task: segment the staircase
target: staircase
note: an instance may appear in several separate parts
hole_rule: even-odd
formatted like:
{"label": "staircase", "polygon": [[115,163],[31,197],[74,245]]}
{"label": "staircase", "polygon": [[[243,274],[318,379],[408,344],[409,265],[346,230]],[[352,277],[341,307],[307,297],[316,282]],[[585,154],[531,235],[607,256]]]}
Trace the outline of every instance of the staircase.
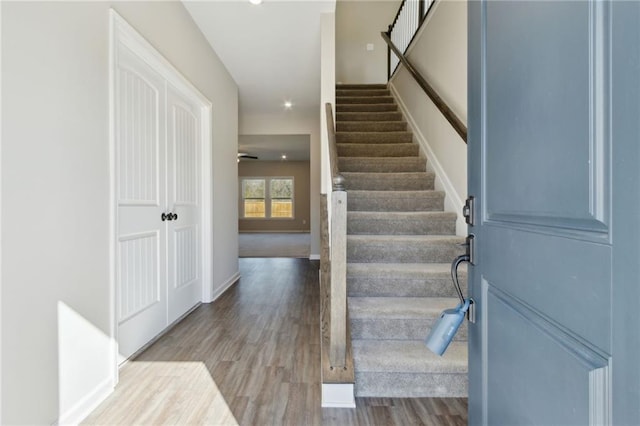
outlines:
{"label": "staircase", "polygon": [[426,162],[390,92],[384,85],[338,85],[336,91],[336,136],[340,173],[345,177],[348,202],[347,235],[347,275],[348,303],[355,371],[355,392],[357,397],[458,397],[467,395],[467,358],[466,323],[461,329],[443,357],[432,354],[424,345],[423,341],[442,310],[456,306],[458,300],[450,279],[450,263],[462,250],[463,238],[455,236],[456,214],[443,211],[444,192],[434,190],[434,174],[426,170]]}

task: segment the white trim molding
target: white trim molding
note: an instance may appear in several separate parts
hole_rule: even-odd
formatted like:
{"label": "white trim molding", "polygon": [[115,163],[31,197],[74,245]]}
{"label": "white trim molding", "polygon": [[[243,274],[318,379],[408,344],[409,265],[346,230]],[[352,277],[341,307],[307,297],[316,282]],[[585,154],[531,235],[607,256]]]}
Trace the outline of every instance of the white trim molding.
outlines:
{"label": "white trim molding", "polygon": [[240,272],[238,271],[228,279],[217,289],[212,289],[211,294],[211,299],[204,301],[204,303],[210,303],[216,300],[241,278]]}
{"label": "white trim molding", "polygon": [[78,425],[108,397],[112,393],[115,386],[115,383],[112,378],[108,378],[102,382],[75,404],[74,406],[64,413],[61,413],[58,421],[53,424],[55,425]]}
{"label": "white trim molding", "polygon": [[323,383],[322,386],[322,407],[345,408],[356,408],[354,393],[354,385],[350,383],[337,384]]}
{"label": "white trim molding", "polygon": [[321,258],[320,254],[310,254],[309,259],[310,260],[320,260]]}

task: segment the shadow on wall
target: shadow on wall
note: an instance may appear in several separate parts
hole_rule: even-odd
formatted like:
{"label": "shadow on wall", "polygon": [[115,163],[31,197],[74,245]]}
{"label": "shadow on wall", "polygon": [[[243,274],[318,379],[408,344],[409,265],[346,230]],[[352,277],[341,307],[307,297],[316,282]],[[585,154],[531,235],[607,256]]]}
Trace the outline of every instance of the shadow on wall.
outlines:
{"label": "shadow on wall", "polygon": [[[91,404],[110,393],[114,385],[114,370],[115,362],[114,358],[116,344],[115,340],[62,301],[58,301],[57,306],[58,338],[58,389],[59,415],[58,424],[66,424],[75,422],[85,416],[91,408]],[[104,378],[104,365],[111,365],[112,374]]]}

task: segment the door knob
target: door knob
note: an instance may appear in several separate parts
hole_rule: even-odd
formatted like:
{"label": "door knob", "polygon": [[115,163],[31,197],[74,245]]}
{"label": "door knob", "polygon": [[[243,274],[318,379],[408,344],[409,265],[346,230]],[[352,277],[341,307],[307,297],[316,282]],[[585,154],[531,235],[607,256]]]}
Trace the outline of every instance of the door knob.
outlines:
{"label": "door knob", "polygon": [[169,213],[162,213],[161,216],[161,220],[164,221],[168,220],[169,221],[176,220],[178,219],[178,215],[175,213],[171,212]]}

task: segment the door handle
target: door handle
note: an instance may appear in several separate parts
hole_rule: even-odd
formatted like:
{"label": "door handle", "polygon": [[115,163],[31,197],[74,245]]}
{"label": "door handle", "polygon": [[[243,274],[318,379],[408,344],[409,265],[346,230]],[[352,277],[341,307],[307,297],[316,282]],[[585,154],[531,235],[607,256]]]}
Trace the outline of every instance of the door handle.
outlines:
{"label": "door handle", "polygon": [[178,215],[176,213],[170,212],[168,214],[166,213],[162,213],[161,216],[161,220],[164,221],[169,221],[176,220],[178,219]]}
{"label": "door handle", "polygon": [[164,221],[169,221],[176,220],[178,219],[178,215],[176,213],[170,212],[168,214],[163,212],[161,215],[161,220]]}

